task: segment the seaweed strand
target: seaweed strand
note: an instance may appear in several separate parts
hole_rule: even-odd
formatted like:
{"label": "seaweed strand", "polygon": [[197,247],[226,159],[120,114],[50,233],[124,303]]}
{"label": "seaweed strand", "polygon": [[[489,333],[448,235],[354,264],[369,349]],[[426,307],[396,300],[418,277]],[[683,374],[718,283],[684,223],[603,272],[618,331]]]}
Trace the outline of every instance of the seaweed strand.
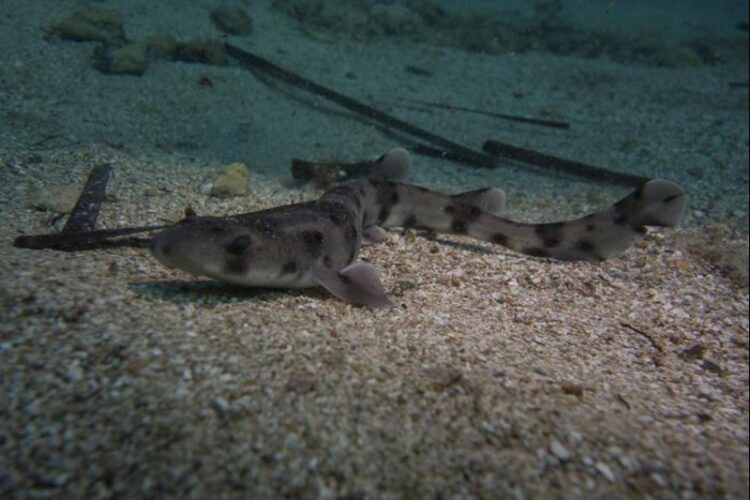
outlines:
{"label": "seaweed strand", "polygon": [[477,166],[487,168],[495,168],[499,165],[497,159],[478,151],[468,148],[439,135],[430,132],[399,119],[333,90],[316,83],[297,74],[289,71],[261,57],[229,44],[225,44],[227,54],[249,68],[257,70],[275,78],[286,82],[302,90],[313,93],[373,120],[387,126],[407,133],[450,150],[456,155]]}
{"label": "seaweed strand", "polygon": [[649,178],[610,170],[576,161],[545,154],[532,150],[510,145],[494,140],[486,140],[483,146],[483,151],[511,160],[519,161],[545,168],[597,180],[626,185],[639,185],[649,180]]}

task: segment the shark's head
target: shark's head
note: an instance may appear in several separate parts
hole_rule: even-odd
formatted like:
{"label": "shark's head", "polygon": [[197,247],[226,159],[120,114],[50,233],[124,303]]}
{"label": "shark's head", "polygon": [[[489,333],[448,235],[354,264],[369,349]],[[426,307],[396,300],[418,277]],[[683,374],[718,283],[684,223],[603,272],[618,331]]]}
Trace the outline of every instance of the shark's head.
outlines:
{"label": "shark's head", "polygon": [[180,269],[194,275],[207,277],[235,284],[250,286],[293,286],[298,273],[297,265],[293,259],[284,260],[284,250],[268,228],[249,226],[227,218],[200,217],[188,219],[182,223],[163,230],[152,239],[150,246],[151,251],[157,260],[168,267]]}

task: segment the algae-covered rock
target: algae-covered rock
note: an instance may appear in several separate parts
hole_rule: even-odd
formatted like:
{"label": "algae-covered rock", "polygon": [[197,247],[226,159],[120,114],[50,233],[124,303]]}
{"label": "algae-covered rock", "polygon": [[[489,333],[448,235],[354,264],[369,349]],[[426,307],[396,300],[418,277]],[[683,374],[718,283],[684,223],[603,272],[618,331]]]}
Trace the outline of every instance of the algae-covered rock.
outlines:
{"label": "algae-covered rock", "polygon": [[222,198],[235,197],[244,195],[248,193],[249,170],[245,164],[241,163],[233,163],[227,167],[225,171],[214,182],[210,192],[211,196]]}
{"label": "algae-covered rock", "polygon": [[75,11],[52,27],[62,38],[77,41],[99,41],[114,44],[123,44],[125,39],[122,15],[116,9],[98,6],[88,6]]}
{"label": "algae-covered rock", "polygon": [[158,32],[146,38],[145,42],[148,47],[149,51],[155,55],[163,57],[173,57],[179,45],[178,41],[172,34],[165,32]]}
{"label": "algae-covered rock", "polygon": [[377,24],[385,34],[394,35],[415,34],[420,32],[422,28],[422,20],[419,14],[413,11],[406,6],[394,3],[395,4],[377,4],[372,6],[370,10],[369,23]]}
{"label": "algae-covered rock", "polygon": [[98,48],[95,52],[95,66],[99,71],[109,74],[124,74],[141,76],[144,73],[148,65],[148,59],[147,52],[149,47],[146,42],[141,41],[114,48],[106,45]]}
{"label": "algae-covered rock", "polygon": [[193,39],[178,44],[172,56],[175,59],[187,62],[221,65],[227,64],[228,58],[224,45],[216,41],[208,39]]}
{"label": "algae-covered rock", "polygon": [[211,10],[210,18],[219,29],[229,34],[236,35],[249,35],[252,31],[252,19],[245,10],[238,6],[234,5],[220,5]]}

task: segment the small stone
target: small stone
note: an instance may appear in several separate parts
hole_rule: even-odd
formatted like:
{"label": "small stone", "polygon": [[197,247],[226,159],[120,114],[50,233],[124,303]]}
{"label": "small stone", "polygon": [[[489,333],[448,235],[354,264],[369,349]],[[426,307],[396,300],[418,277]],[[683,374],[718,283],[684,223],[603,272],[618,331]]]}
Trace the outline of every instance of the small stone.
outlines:
{"label": "small stone", "polygon": [[228,166],[223,174],[220,175],[214,182],[211,189],[211,196],[222,198],[236,197],[248,194],[249,170],[245,164],[241,163],[235,163]]}
{"label": "small stone", "polygon": [[97,41],[115,44],[122,44],[125,40],[122,16],[117,10],[109,8],[89,5],[85,8],[76,11],[58,23],[54,28],[61,37],[68,40],[81,41]]}
{"label": "small stone", "polygon": [[199,63],[215,65],[226,65],[229,61],[224,44],[210,39],[192,39],[185,42],[179,43],[171,55],[174,59],[186,62]]}
{"label": "small stone", "polygon": [[164,32],[158,32],[146,38],[145,42],[151,52],[163,57],[172,57],[176,50],[179,44],[176,38],[172,34]]}
{"label": "small stone", "polygon": [[689,261],[685,259],[680,259],[675,262],[675,268],[679,271],[684,273],[690,270],[692,266],[691,265]]}
{"label": "small stone", "polygon": [[571,455],[570,453],[560,442],[554,439],[550,443],[550,450],[558,459],[562,461],[566,461],[570,459]]}
{"label": "small stone", "polygon": [[696,344],[680,352],[679,356],[684,359],[688,360],[703,359],[706,353],[707,349],[706,347],[700,344]]}
{"label": "small stone", "polygon": [[210,18],[219,29],[227,33],[234,35],[249,35],[252,31],[252,19],[245,10],[238,6],[232,5],[221,5],[211,10]]}
{"label": "small stone", "polygon": [[570,382],[563,382],[561,385],[561,389],[565,394],[572,395],[579,397],[583,397],[584,390],[583,386],[579,384]]}
{"label": "small stone", "polygon": [[304,444],[297,433],[290,433],[285,440],[285,448],[294,451],[298,451],[304,448]]}
{"label": "small stone", "polygon": [[615,477],[610,467],[606,464],[598,461],[595,465],[596,470],[602,474],[607,480],[611,482],[615,482]]}
{"label": "small stone", "polygon": [[231,409],[231,407],[229,403],[226,399],[222,397],[217,397],[212,402],[212,406],[213,408],[219,416],[226,416]]}
{"label": "small stone", "polygon": [[652,480],[659,486],[663,488],[667,488],[668,484],[667,480],[661,475],[657,473],[652,473],[651,476]]}
{"label": "small stone", "polygon": [[78,361],[76,360],[71,363],[68,367],[66,373],[66,377],[71,383],[75,383],[79,382],[83,379],[84,375],[83,371]]}
{"label": "small stone", "polygon": [[462,377],[462,375],[460,371],[454,368],[446,366],[436,366],[426,370],[425,374],[429,380],[433,388],[440,390],[442,390],[460,381]]}
{"label": "small stone", "polygon": [[100,47],[95,53],[96,60],[95,65],[96,69],[107,74],[121,74],[139,76],[144,73],[148,65],[147,51],[149,46],[146,42],[129,43],[122,47],[112,49],[108,47]]}
{"label": "small stone", "polygon": [[287,389],[301,394],[310,392],[314,390],[317,381],[312,375],[301,373],[290,376],[286,385]]}

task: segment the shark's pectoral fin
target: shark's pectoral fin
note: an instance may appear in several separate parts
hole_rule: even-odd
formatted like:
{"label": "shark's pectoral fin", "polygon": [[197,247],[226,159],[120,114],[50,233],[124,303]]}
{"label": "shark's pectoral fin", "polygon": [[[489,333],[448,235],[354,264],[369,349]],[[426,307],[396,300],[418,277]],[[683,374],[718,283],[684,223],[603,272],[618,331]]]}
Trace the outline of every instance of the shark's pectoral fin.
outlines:
{"label": "shark's pectoral fin", "polygon": [[363,245],[368,245],[382,242],[388,240],[387,232],[382,228],[378,226],[371,226],[363,229],[362,242]]}
{"label": "shark's pectoral fin", "polygon": [[375,268],[371,265],[362,261],[357,261],[339,271],[317,267],[314,272],[318,283],[338,298],[351,304],[372,307],[390,307],[394,305],[386,296],[381,282]]}

